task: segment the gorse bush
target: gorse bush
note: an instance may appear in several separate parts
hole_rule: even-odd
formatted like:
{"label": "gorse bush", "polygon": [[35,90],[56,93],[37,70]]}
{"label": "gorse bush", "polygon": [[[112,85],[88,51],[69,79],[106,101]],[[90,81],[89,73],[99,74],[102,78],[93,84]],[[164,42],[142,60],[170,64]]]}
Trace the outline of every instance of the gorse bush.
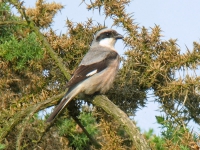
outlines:
{"label": "gorse bush", "polygon": [[[106,114],[101,108],[90,105],[94,110],[90,112],[83,111],[83,100],[90,104],[94,102],[94,96],[77,97],[75,101],[70,102],[67,109],[70,113],[63,112],[53,123],[49,124],[38,118],[37,113],[41,110],[57,104],[59,100],[63,97],[67,82],[89,48],[92,40],[93,34],[105,26],[86,16],[86,21],[82,22],[74,22],[68,19],[66,20],[67,32],[59,36],[51,27],[55,15],[65,7],[55,2],[48,3],[43,0],[38,0],[34,8],[27,8],[23,6],[23,2],[16,0],[2,0],[0,3],[0,144],[0,149],[75,149],[79,150],[84,149],[99,149],[106,150],[110,149],[125,150],[132,150],[137,149],[138,140],[134,141],[128,133],[126,128],[128,123],[124,124],[122,117],[107,115],[109,111],[114,110],[110,106]],[[199,76],[190,76],[185,70],[195,71],[199,66],[200,46],[199,42],[194,42],[194,49],[181,55],[180,49],[177,45],[177,40],[171,39],[163,41],[161,28],[157,25],[149,29],[145,27],[140,27],[134,20],[132,15],[126,12],[126,8],[129,7],[130,0],[95,0],[89,3],[82,3],[88,10],[99,11],[103,12],[104,17],[110,18],[113,22],[113,26],[119,27],[125,32],[124,44],[127,49],[117,77],[113,86],[106,95],[101,97],[102,103],[104,97],[108,98],[117,106],[126,113],[124,118],[128,116],[132,116],[138,109],[143,107],[147,104],[149,90],[151,90],[155,96],[154,100],[160,104],[160,111],[164,113],[166,117],[161,116],[157,116],[157,121],[161,128],[161,132],[159,136],[153,135],[153,129],[144,134],[148,143],[152,149],[158,150],[173,149],[181,150],[192,149],[196,150],[199,148],[197,138],[189,130],[187,123],[192,120],[200,124],[200,108],[199,104],[200,100],[199,90],[200,84]],[[18,16],[11,13],[11,7],[15,7],[19,13]],[[177,77],[176,72],[181,70],[185,73],[184,77]],[[135,133],[134,136],[146,142],[142,137]],[[84,131],[78,123],[82,124],[88,132]],[[111,112],[116,115],[116,110]],[[134,127],[133,131],[138,131]],[[121,124],[117,121],[121,120]]]}
{"label": "gorse bush", "polygon": [[[76,147],[76,150],[80,150],[89,148],[88,146],[90,141],[83,131],[82,131],[81,127],[79,127],[73,119],[69,118],[65,119],[61,119],[57,122],[56,126],[57,125],[59,135],[66,137],[69,141],[69,146]],[[98,132],[97,125],[96,121],[94,117],[91,113],[82,112],[79,117],[80,121],[85,128],[92,137],[94,137],[96,136]]]}
{"label": "gorse bush", "polygon": [[6,41],[0,45],[0,57],[4,58],[5,60],[11,63],[17,68],[15,69],[23,69],[26,67],[28,67],[28,63],[32,62],[31,61],[31,60],[36,61],[42,58],[43,56],[44,51],[42,49],[39,42],[37,40],[37,36],[34,34],[36,33],[30,33],[24,38],[20,40],[16,39],[15,35],[11,37],[9,41]]}
{"label": "gorse bush", "polygon": [[148,129],[150,130],[144,133],[146,138],[148,139],[150,144],[153,149],[158,150],[179,149],[182,150],[189,150],[193,149],[195,150],[199,148],[198,144],[198,140],[199,136],[197,137],[195,133],[193,133],[187,128],[186,127],[174,124],[166,117],[162,116],[156,116],[157,122],[160,125],[161,131],[160,135],[155,135],[153,129]]}

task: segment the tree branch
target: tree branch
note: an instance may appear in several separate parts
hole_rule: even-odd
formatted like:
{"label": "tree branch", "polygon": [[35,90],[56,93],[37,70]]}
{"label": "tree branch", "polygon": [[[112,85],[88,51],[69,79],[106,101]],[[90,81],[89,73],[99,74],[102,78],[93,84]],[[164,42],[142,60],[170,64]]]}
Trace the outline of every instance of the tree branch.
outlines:
{"label": "tree branch", "polygon": [[137,149],[138,150],[151,150],[151,149],[143,136],[141,135],[136,126],[124,112],[120,109],[105,96],[103,95],[98,95],[100,96],[96,96],[92,102],[95,106],[97,106],[101,108],[118,121],[124,128],[129,135]]}
{"label": "tree branch", "polygon": [[96,148],[101,148],[101,145],[92,137],[81,123],[77,117],[72,115],[72,117],[83,131],[87,136],[89,138],[93,145],[95,145]]}
{"label": "tree branch", "polygon": [[52,97],[33,106],[33,105],[30,106],[24,110],[17,113],[11,118],[13,119],[10,119],[4,128],[4,129],[1,130],[4,132],[0,132],[0,143],[4,138],[8,133],[9,133],[11,129],[15,126],[22,120],[26,117],[32,115],[34,115],[34,113],[47,107],[49,107],[53,105],[60,99],[65,95],[66,91],[58,95]]}

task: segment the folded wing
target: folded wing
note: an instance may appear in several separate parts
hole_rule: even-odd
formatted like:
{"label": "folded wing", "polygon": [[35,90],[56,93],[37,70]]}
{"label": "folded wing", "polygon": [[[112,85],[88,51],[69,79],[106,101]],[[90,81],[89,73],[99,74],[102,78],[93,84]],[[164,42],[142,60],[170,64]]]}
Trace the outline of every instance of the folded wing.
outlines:
{"label": "folded wing", "polygon": [[105,58],[98,62],[92,64],[86,65],[80,65],[74,73],[74,74],[68,83],[67,82],[67,87],[71,87],[84,80],[96,74],[97,73],[98,73],[107,68],[112,60],[116,59],[118,55],[118,53],[114,51],[110,51],[105,57]]}

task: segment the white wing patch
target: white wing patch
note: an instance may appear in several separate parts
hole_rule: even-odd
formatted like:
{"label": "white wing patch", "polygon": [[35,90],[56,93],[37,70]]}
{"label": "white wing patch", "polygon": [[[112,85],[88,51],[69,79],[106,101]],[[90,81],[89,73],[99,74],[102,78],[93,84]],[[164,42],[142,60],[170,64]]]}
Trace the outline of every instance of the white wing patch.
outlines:
{"label": "white wing patch", "polygon": [[86,75],[88,77],[93,75],[97,73],[97,69],[92,71]]}

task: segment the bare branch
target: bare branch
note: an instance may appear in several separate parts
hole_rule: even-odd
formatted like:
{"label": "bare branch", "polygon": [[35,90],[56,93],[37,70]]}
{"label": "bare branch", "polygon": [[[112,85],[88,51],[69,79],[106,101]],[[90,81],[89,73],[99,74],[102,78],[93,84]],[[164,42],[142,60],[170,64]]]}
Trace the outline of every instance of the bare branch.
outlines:
{"label": "bare branch", "polygon": [[133,140],[134,144],[138,150],[150,150],[150,148],[148,144],[142,135],[141,135],[136,126],[124,112],[120,109],[105,96],[103,95],[99,96],[96,96],[93,101],[92,103],[96,106],[100,107],[101,108],[118,121],[124,128],[129,135],[132,140]]}
{"label": "bare branch", "polygon": [[27,25],[27,22],[23,21],[5,21],[1,22],[0,20],[0,25],[14,25],[12,24],[17,25]]}
{"label": "bare branch", "polygon": [[2,141],[7,134],[11,131],[14,126],[15,126],[22,120],[27,116],[33,116],[35,112],[39,112],[38,111],[50,106],[55,105],[55,104],[58,100],[64,96],[65,92],[62,92],[61,94],[54,96],[50,98],[45,101],[43,101],[33,106],[31,105],[26,109],[15,114],[11,120],[10,118],[10,120],[4,128],[0,134],[0,142]]}

